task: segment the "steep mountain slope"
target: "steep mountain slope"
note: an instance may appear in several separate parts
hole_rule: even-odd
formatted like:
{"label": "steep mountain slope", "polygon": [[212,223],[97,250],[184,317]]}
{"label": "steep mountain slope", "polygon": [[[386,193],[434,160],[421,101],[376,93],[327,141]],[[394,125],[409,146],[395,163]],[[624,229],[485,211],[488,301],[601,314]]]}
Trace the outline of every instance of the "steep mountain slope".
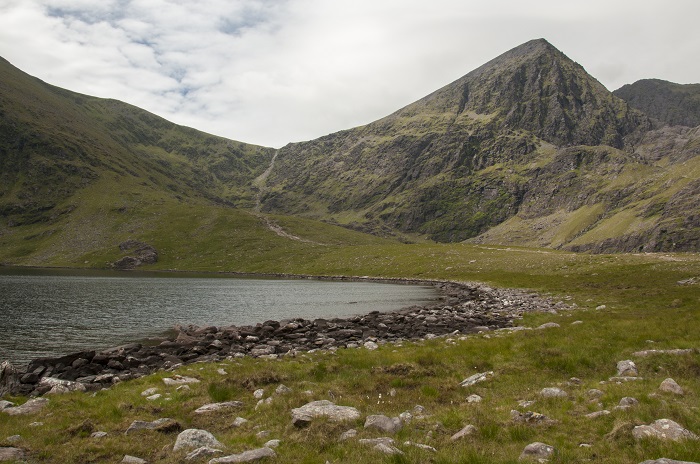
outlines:
{"label": "steep mountain slope", "polygon": [[[685,156],[666,158],[646,153],[644,148],[668,139],[662,134],[643,136],[653,127],[648,117],[614,96],[582,68],[541,38],[515,48],[449,85],[387,117],[373,123],[281,149],[268,181],[262,209],[334,221],[343,225],[380,234],[404,233],[424,235],[439,241],[457,241],[473,238],[502,223],[498,233],[478,238],[508,243],[609,251],[647,249],[697,249],[698,225],[681,222],[689,199],[698,199],[696,148],[699,134],[692,132],[679,133],[677,147]],[[647,240],[661,222],[661,230],[678,238],[674,241]],[[676,194],[685,200],[672,200]]]}
{"label": "steep mountain slope", "polygon": [[657,79],[643,79],[632,84],[628,84],[613,92],[613,94],[626,101],[631,107],[641,110],[651,117],[665,124],[693,127],[700,125],[700,84],[689,84],[683,85]]}

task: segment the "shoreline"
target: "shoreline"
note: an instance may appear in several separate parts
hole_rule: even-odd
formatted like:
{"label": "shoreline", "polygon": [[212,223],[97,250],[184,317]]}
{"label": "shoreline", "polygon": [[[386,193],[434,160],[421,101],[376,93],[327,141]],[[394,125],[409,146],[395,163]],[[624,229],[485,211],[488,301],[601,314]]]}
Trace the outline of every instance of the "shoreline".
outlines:
{"label": "shoreline", "polygon": [[360,348],[375,349],[382,344],[433,338],[450,334],[464,335],[512,327],[515,321],[528,312],[551,312],[570,309],[565,303],[522,290],[492,288],[482,284],[406,278],[380,278],[365,276],[318,276],[269,273],[256,275],[269,277],[344,281],[400,283],[433,286],[441,295],[435,303],[421,306],[413,306],[383,313],[376,311],[351,317],[308,320],[300,318],[261,322],[255,325],[218,327],[176,326],[171,337],[156,345],[132,343],[99,351],[83,351],[53,358],[37,358],[28,363],[26,369],[19,369],[11,365],[5,369],[4,385],[0,385],[0,393],[39,396],[49,392],[72,390],[95,391],[123,381],[197,362],[214,362],[246,356],[274,359],[315,350],[355,349]]}

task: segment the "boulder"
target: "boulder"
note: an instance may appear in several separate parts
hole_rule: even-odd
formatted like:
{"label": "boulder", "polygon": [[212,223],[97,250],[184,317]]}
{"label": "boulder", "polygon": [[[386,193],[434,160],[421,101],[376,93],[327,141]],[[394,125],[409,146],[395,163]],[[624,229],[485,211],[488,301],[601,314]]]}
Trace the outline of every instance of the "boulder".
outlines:
{"label": "boulder", "polygon": [[634,362],[630,360],[625,360],[617,362],[617,377],[638,377],[638,371],[636,366]]}
{"label": "boulder", "polygon": [[4,396],[4,395],[13,393],[20,385],[20,377],[16,368],[8,361],[3,361],[0,365],[0,397]]}
{"label": "boulder", "polygon": [[18,461],[23,461],[25,457],[24,451],[22,449],[11,447],[0,447],[0,462],[11,461],[13,462]]}
{"label": "boulder", "polygon": [[303,407],[292,409],[292,421],[295,426],[302,427],[309,424],[313,419],[321,417],[327,417],[330,421],[339,422],[357,420],[362,416],[356,408],[347,406],[339,406],[327,400],[320,400],[305,404]]}
{"label": "boulder", "polygon": [[568,394],[563,390],[559,388],[553,387],[548,387],[543,389],[539,392],[539,396],[546,398],[567,398]]}
{"label": "boulder", "polygon": [[45,387],[49,388],[48,394],[59,394],[77,391],[83,392],[86,391],[86,387],[82,383],[50,377],[45,377],[40,380],[38,387],[40,388]]}
{"label": "boulder", "polygon": [[143,459],[133,456],[129,455],[125,455],[124,458],[120,462],[124,464],[145,464],[148,462]]}
{"label": "boulder", "polygon": [[681,461],[665,458],[659,458],[661,459],[651,460],[647,460],[639,464],[698,464],[700,463],[685,461]]}
{"label": "boulder", "polygon": [[274,450],[270,448],[266,447],[247,451],[241,453],[227,456],[210,460],[208,464],[231,463],[243,463],[257,461],[266,458],[275,458],[276,454]]}
{"label": "boulder", "polygon": [[185,461],[200,460],[204,458],[212,456],[216,454],[221,454],[224,452],[221,450],[204,446],[196,449],[186,455]]}
{"label": "boulder", "polygon": [[555,452],[555,448],[553,446],[543,443],[539,442],[535,442],[526,446],[525,448],[519,457],[519,460],[530,461],[542,462],[546,462],[554,456]]}
{"label": "boulder", "polygon": [[636,426],[632,431],[634,438],[638,440],[651,437],[663,440],[681,441],[684,440],[699,440],[700,438],[694,433],[684,428],[677,423],[669,419],[660,419],[649,425]]}
{"label": "boulder", "polygon": [[356,437],[358,433],[356,429],[349,429],[341,434],[339,438],[339,441],[345,441],[352,438]]}
{"label": "boulder", "polygon": [[137,420],[132,422],[125,432],[126,435],[128,435],[141,430],[149,430],[158,431],[164,433],[169,433],[181,430],[182,426],[175,420],[168,418],[162,418],[151,422]]}
{"label": "boulder", "polygon": [[473,435],[477,432],[477,428],[473,425],[469,424],[453,435],[452,435],[450,439],[451,441],[455,441],[463,438],[469,436]]}
{"label": "boulder", "polygon": [[183,431],[179,434],[173,447],[173,451],[177,451],[187,449],[197,449],[202,447],[206,447],[218,449],[223,449],[224,445],[217,440],[210,432],[199,429],[188,429]]}
{"label": "boulder", "polygon": [[401,419],[397,417],[391,418],[384,415],[371,415],[366,418],[364,426],[365,429],[375,429],[388,434],[396,434],[403,426]]}
{"label": "boulder", "polygon": [[678,395],[683,395],[684,391],[676,381],[671,378],[667,378],[660,384],[659,390],[663,392],[670,393]]}
{"label": "boulder", "polygon": [[31,399],[22,405],[13,407],[7,408],[1,411],[10,415],[26,415],[36,413],[46,406],[48,404],[49,400],[45,398],[34,398],[36,399]]}
{"label": "boulder", "polygon": [[177,386],[185,384],[201,383],[199,379],[188,377],[176,375],[171,378],[163,378],[162,380],[166,386]]}

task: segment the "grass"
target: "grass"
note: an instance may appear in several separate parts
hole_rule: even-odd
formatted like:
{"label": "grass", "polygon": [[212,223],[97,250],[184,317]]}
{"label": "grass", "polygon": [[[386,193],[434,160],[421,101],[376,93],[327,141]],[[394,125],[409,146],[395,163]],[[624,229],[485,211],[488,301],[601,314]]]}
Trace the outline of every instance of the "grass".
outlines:
{"label": "grass", "polygon": [[[132,421],[172,417],[185,428],[203,428],[214,434],[232,453],[258,447],[274,437],[282,440],[275,462],[470,462],[513,463],[529,442],[541,441],[557,447],[555,462],[635,463],[664,456],[685,461],[700,461],[700,448],[689,443],[635,442],[629,432],[632,426],[670,417],[690,430],[700,433],[700,357],[697,353],[679,356],[663,355],[634,359],[632,353],[641,349],[697,348],[699,319],[700,295],[696,286],[680,286],[676,281],[700,275],[700,255],[586,255],[524,248],[462,245],[402,245],[386,242],[379,244],[316,246],[302,243],[289,245],[290,261],[275,262],[275,247],[260,252],[257,270],[304,273],[415,277],[487,282],[492,285],[530,288],[577,305],[577,309],[559,314],[528,314],[519,324],[532,327],[554,320],[562,327],[544,330],[445,338],[383,346],[373,352],[362,349],[341,349],[334,353],[318,352],[276,360],[244,359],[182,367],[178,373],[202,379],[187,392],[178,392],[162,383],[165,372],[117,385],[105,392],[53,396],[47,409],[32,417],[11,417],[0,413],[0,440],[17,433],[23,437],[19,445],[29,450],[33,459],[42,462],[116,462],[126,454],[139,456],[150,462],[179,463],[183,455],[171,451],[176,435],[148,431],[128,437],[123,433]],[[379,435],[362,429],[363,420],[343,425],[321,421],[306,429],[294,429],[289,410],[315,399],[332,399],[338,404],[355,406],[364,414],[398,415],[420,403],[430,416],[410,422],[395,438],[406,455],[386,458],[353,439],[339,443],[339,434],[355,427],[361,439]],[[617,360],[635,359],[643,379],[625,384],[599,383],[614,375]],[[512,409],[537,411],[559,422],[552,427],[531,427],[514,424],[509,417]],[[202,417],[191,412],[204,403],[243,400],[244,408]],[[612,410],[624,395],[639,399],[639,406],[594,420],[583,415],[602,408]],[[262,387],[267,398],[281,382],[294,391],[257,408],[251,392]],[[687,392],[679,397],[656,392],[660,382],[672,376]],[[466,389],[458,386],[469,374],[494,370],[494,378]],[[567,400],[539,399],[539,389],[558,385],[570,394]],[[478,433],[457,443],[448,438],[467,424],[476,425]],[[140,392],[156,386],[165,398],[151,403]],[[437,454],[402,444],[407,441],[435,446]],[[203,267],[207,257],[184,260],[184,266]],[[593,403],[585,392],[595,387],[605,394]],[[88,431],[105,430],[109,435],[103,440],[89,438]],[[237,415],[251,421],[239,429],[230,426]],[[482,403],[467,403],[466,397],[475,392],[483,397]],[[227,225],[204,221],[213,233]],[[517,406],[520,400],[536,400],[528,409]],[[572,376],[581,379],[581,385],[566,384]]]}

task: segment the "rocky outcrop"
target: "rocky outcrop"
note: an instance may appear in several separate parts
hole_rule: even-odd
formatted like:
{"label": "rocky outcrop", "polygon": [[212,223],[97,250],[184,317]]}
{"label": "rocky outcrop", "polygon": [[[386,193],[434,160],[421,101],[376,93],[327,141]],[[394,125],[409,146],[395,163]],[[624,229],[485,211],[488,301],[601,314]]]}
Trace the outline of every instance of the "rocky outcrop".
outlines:
{"label": "rocky outcrop", "polygon": [[[407,283],[435,285],[441,292],[441,301],[425,306],[416,306],[385,313],[375,311],[368,314],[342,318],[308,320],[300,318],[280,321],[267,321],[251,326],[206,327],[178,326],[175,335],[156,346],[147,346],[137,343],[128,344],[102,351],[83,351],[55,358],[39,358],[29,363],[25,373],[13,371],[12,391],[16,393],[41,395],[51,391],[87,390],[94,391],[122,381],[144,376],[160,369],[170,369],[186,363],[221,360],[231,356],[277,357],[318,349],[355,348],[362,346],[378,347],[383,343],[425,338],[457,333],[466,334],[513,326],[513,322],[527,312],[541,311],[554,312],[567,309],[568,305],[518,290],[500,290],[478,285],[416,281],[402,281]],[[200,380],[194,378],[175,376],[162,379],[166,385],[179,385]],[[483,373],[485,379],[493,373]],[[465,386],[471,382],[467,378]]]}
{"label": "rocky outcrop", "polygon": [[120,244],[119,248],[122,253],[129,253],[129,254],[112,263],[112,267],[122,270],[131,270],[145,264],[155,264],[158,260],[158,252],[152,245],[142,242],[130,239]]}
{"label": "rocky outcrop", "polygon": [[298,427],[303,427],[309,424],[312,420],[320,417],[324,417],[333,422],[340,422],[357,420],[362,416],[356,408],[348,406],[339,406],[327,400],[320,400],[308,403],[298,408],[292,409],[292,423]]}

